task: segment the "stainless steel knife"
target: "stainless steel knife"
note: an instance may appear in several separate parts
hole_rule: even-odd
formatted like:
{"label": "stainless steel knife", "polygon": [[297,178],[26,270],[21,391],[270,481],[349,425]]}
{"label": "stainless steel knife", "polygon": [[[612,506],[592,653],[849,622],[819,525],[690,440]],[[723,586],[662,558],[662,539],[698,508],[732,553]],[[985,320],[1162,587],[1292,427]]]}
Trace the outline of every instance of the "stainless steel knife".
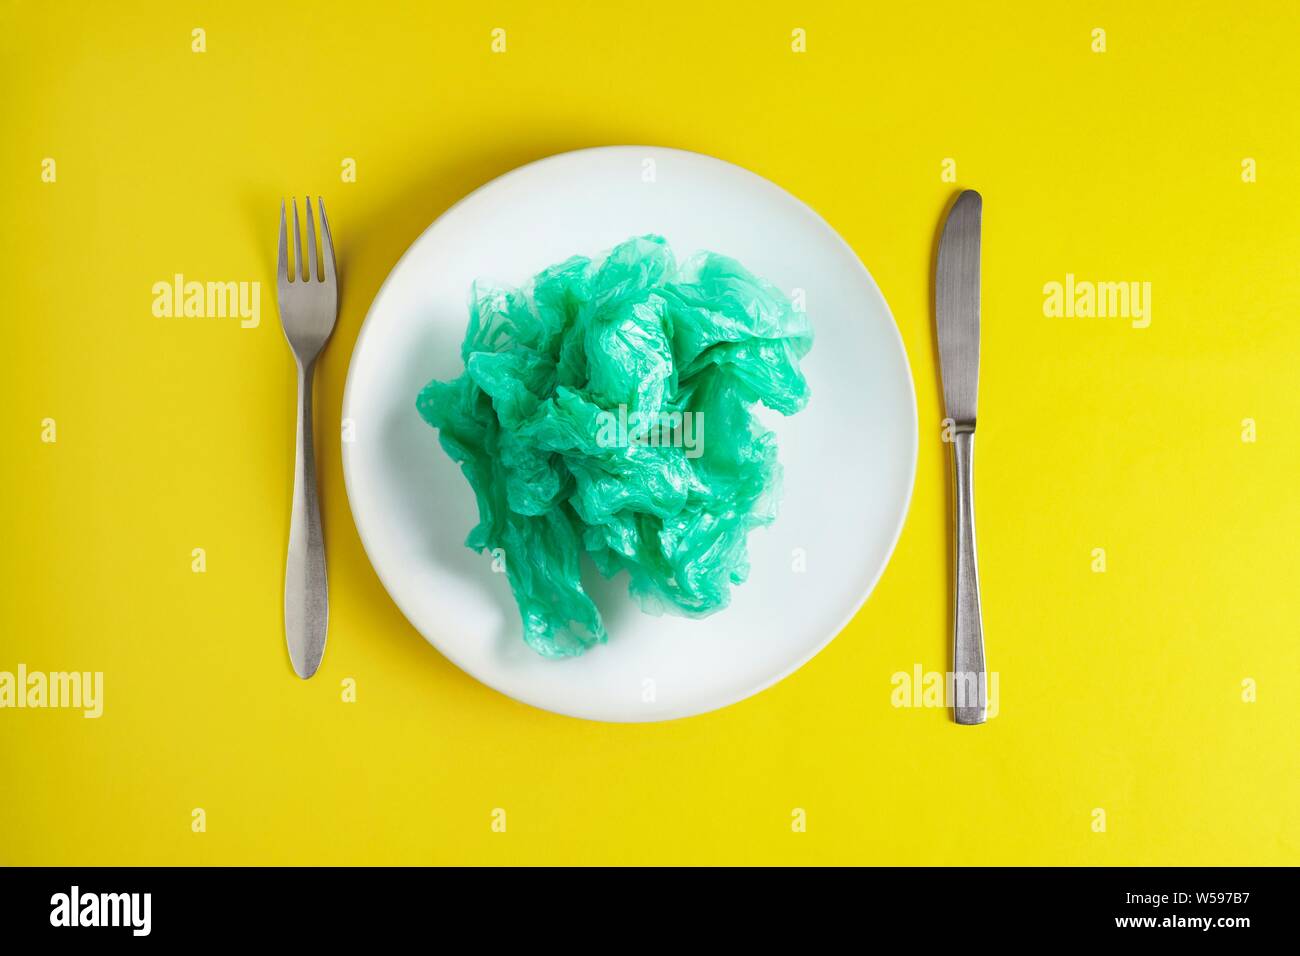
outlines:
{"label": "stainless steel knife", "polygon": [[987,714],[987,685],[976,553],[972,480],[973,442],[976,423],[980,335],[980,280],[982,197],[976,191],[963,190],[949,212],[940,241],[936,274],[936,319],[940,363],[947,419],[945,435],[951,435],[954,469],[954,718],[959,725],[983,724]]}

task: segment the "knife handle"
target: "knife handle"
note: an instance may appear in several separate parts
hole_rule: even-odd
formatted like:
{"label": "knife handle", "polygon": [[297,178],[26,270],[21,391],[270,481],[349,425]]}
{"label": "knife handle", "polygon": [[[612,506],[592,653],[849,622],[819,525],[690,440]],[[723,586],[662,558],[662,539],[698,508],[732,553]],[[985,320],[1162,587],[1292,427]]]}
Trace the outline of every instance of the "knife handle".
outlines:
{"label": "knife handle", "polygon": [[973,428],[963,429],[959,427],[953,437],[954,485],[954,689],[953,706],[956,723],[964,725],[982,724],[986,721],[987,687],[976,552],[973,494]]}

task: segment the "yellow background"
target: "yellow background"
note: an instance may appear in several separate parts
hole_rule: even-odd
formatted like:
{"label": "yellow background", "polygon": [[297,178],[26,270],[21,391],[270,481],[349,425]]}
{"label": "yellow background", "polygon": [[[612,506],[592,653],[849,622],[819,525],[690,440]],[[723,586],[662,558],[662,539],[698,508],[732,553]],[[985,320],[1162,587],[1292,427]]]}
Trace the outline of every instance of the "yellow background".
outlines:
{"label": "yellow background", "polygon": [[[0,7],[0,422],[2,455],[0,669],[103,670],[106,712],[96,721],[69,710],[0,710],[0,863],[864,863],[1279,864],[1300,862],[1300,773],[1297,762],[1300,349],[1300,65],[1294,4],[1103,3],[1000,5],[701,3],[4,3]],[[819,210],[866,262],[892,306],[912,363],[922,428],[912,511],[892,563],[861,614],[820,656],[774,689],[718,713],[660,725],[601,725],[537,712],[474,682],[427,645],[388,599],[361,549],[344,494],[336,422],[350,351],[374,292],[406,246],[455,199],[512,167],[562,150],[644,142],[708,152],[766,175]],[[986,634],[1002,712],[985,728],[957,728],[944,710],[891,706],[892,673],[948,669],[948,470],[929,301],[934,233],[955,186],[940,179],[945,157],[985,196],[983,370],[976,480]],[[339,324],[319,370],[318,435],[332,601],[328,653],[314,681],[293,677],[280,628],[293,447],[294,372],[274,308],[274,243],[280,197],[308,191],[326,196],[346,282]],[[151,316],[152,284],[179,272],[192,279],[263,282],[262,325]],[[1069,274],[1088,280],[1152,282],[1152,325],[1043,316],[1043,285]],[[507,29],[507,53],[490,52],[492,28]],[[190,571],[194,547],[207,549],[207,573]],[[357,182],[340,182],[343,158],[356,158]],[[807,30],[807,53],[791,52],[793,28]],[[57,443],[40,441],[44,418],[57,420]],[[491,832],[493,808],[507,810],[507,832]],[[807,811],[807,833],[791,832],[794,807]],[[207,52],[190,51],[194,27],[206,29]],[[358,702],[340,701],[346,677],[356,678]],[[41,182],[45,157],[57,160],[57,182]],[[190,829],[195,807],[207,811],[206,833]],[[1258,182],[1242,181],[1245,157],[1256,159]],[[1093,548],[1106,549],[1106,573],[1092,571]],[[1105,28],[1107,51],[1093,53],[1093,28]]]}

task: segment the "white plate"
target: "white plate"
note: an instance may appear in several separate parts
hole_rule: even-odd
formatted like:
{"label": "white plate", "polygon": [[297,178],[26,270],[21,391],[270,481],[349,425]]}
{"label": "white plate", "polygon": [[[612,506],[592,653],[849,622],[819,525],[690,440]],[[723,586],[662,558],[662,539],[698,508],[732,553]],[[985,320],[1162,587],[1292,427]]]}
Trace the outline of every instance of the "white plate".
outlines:
{"label": "white plate", "polygon": [[[862,604],[885,567],[903,524],[913,484],[917,444],[915,396],[904,348],[885,299],[850,247],[811,209],[769,181],[737,166],[700,154],[652,147],[606,147],[561,154],[520,168],[478,189],[434,222],[402,257],[376,296],[354,348],[342,412],[353,423],[354,439],[342,446],[349,500],[364,548],[394,602],[424,637],[468,674],[517,700],[557,713],[605,721],[663,720],[698,714],[747,698],[796,670],[829,642]],[[465,480],[414,409],[417,392],[431,379],[460,375],[469,288],[476,277],[523,285],[542,268],[575,254],[598,255],[634,234],[663,234],[679,258],[704,248],[730,256],[787,291],[803,289],[816,340],[804,366],[813,394],[807,409],[789,419],[762,411],[763,420],[776,431],[786,480],[776,523],[750,534],[752,574],[724,611],[702,620],[647,616],[627,596],[625,574],[607,583],[591,572],[592,590],[611,637],[578,659],[543,660],[526,646],[506,577],[462,543],[476,520],[475,500]]]}

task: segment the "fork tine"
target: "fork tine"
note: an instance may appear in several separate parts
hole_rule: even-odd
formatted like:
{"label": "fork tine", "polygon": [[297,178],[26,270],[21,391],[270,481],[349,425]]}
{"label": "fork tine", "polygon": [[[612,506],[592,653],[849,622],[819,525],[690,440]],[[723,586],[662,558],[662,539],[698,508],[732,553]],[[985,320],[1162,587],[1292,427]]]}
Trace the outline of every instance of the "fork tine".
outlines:
{"label": "fork tine", "polygon": [[294,236],[293,240],[294,256],[294,265],[293,276],[294,280],[305,279],[305,258],[303,254],[299,216],[296,196],[293,200],[294,220]]}
{"label": "fork tine", "polygon": [[314,282],[318,281],[316,232],[315,231],[313,209],[309,195],[305,200],[307,229],[306,238],[308,250],[307,259],[309,267],[308,280]]}
{"label": "fork tine", "polygon": [[282,199],[278,250],[277,271],[277,277],[279,281],[284,282],[288,280],[287,246],[286,216],[285,203]]}
{"label": "fork tine", "polygon": [[317,196],[319,207],[321,225],[322,255],[322,261],[324,280],[331,284],[336,284],[336,267],[335,256],[330,229],[322,197]]}

